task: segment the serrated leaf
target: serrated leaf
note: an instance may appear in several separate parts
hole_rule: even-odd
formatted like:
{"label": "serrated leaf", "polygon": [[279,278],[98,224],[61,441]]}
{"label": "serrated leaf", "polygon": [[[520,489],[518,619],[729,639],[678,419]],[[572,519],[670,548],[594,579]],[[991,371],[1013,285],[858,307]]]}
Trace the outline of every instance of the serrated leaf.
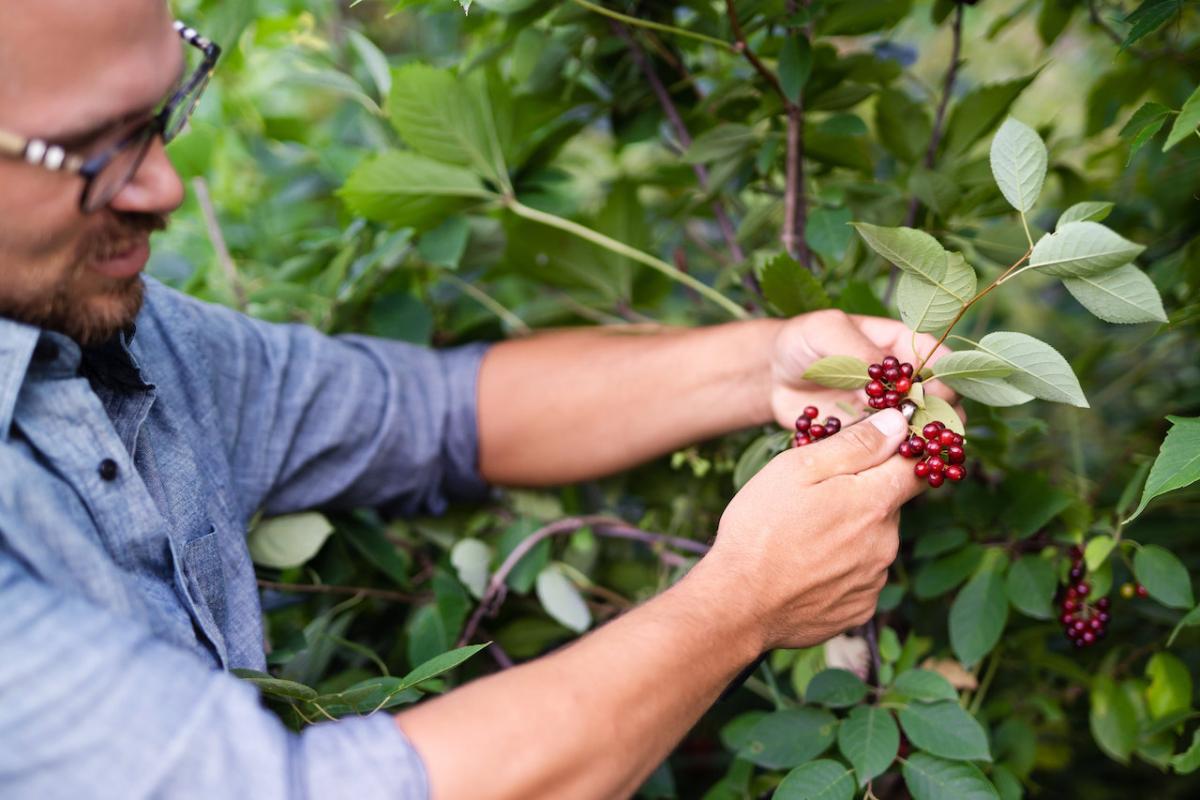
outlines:
{"label": "serrated leaf", "polygon": [[986,567],[976,574],[957,595],[950,609],[949,622],[950,643],[957,658],[968,668],[976,664],[993,649],[998,642],[1008,618],[1008,596],[1005,590],[1003,570],[993,565]]}
{"label": "serrated leaf", "polygon": [[983,85],[969,92],[955,103],[948,119],[943,147],[945,153],[952,155],[961,154],[999,123],[1006,115],[1009,109],[1020,94],[1037,76],[1036,72],[1030,75],[1001,83]]}
{"label": "serrated leaf", "polygon": [[[1140,583],[1145,586],[1150,596],[1162,604],[1174,608],[1191,608],[1195,603],[1190,577],[1185,566],[1173,553],[1157,545],[1145,545],[1138,550],[1134,557],[1134,573]],[[1195,453],[1200,458],[1200,450]]]}
{"label": "serrated leaf", "polygon": [[1056,229],[1070,222],[1085,221],[1101,221],[1107,217],[1115,206],[1112,202],[1085,201],[1074,204],[1065,210],[1059,217],[1056,224]]}
{"label": "serrated leaf", "polygon": [[852,241],[854,232],[850,225],[853,215],[849,208],[822,208],[813,209],[809,214],[805,231],[805,239],[811,250],[819,255],[830,268],[841,262],[845,256]]}
{"label": "serrated leaf", "polygon": [[804,379],[812,381],[820,385],[835,388],[851,390],[863,388],[870,380],[867,370],[868,365],[862,360],[852,356],[839,355],[822,358],[810,365],[803,375]]}
{"label": "serrated leaf", "polygon": [[1200,768],[1200,728],[1193,732],[1192,742],[1186,751],[1173,756],[1170,761],[1171,768],[1178,774],[1183,775],[1189,774]]}
{"label": "serrated leaf", "polygon": [[784,94],[791,103],[798,102],[801,92],[811,73],[813,64],[812,48],[807,37],[801,33],[795,33],[786,37],[781,47],[778,64],[778,77]]}
{"label": "serrated leaf", "polygon": [[1122,51],[1159,28],[1175,15],[1182,7],[1182,0],[1143,0],[1142,4],[1127,16],[1124,21],[1133,25],[1121,45]]}
{"label": "serrated leaf", "polygon": [[747,733],[738,756],[759,766],[771,769],[779,769],[797,766],[822,754],[834,741],[838,720],[828,711],[809,708],[799,708],[772,712],[759,719]]}
{"label": "serrated leaf", "polygon": [[958,695],[956,690],[947,679],[940,674],[931,670],[921,669],[912,669],[901,674],[896,680],[892,688],[896,692],[913,700],[924,702],[935,702],[941,700],[958,701]]}
{"label": "serrated leaf", "polygon": [[479,599],[484,596],[490,572],[491,548],[481,540],[470,538],[464,538],[455,543],[450,553],[450,560],[457,573],[458,578],[468,589],[475,598]]}
{"label": "serrated leaf", "polygon": [[872,249],[886,260],[902,270],[916,275],[932,283],[936,283],[944,277],[947,269],[947,252],[936,239],[922,231],[905,227],[885,227],[859,222],[852,225]]}
{"label": "serrated leaf", "polygon": [[299,566],[315,556],[334,529],[326,517],[316,511],[268,518],[258,523],[250,533],[247,540],[248,549],[253,562],[261,566],[283,569]]}
{"label": "serrated leaf", "polygon": [[932,281],[906,271],[901,273],[897,293],[897,303],[902,319],[909,328],[918,332],[942,332],[955,318],[963,306],[974,297],[977,284],[976,273],[960,253],[946,253],[946,270],[942,278]]}
{"label": "serrated leaf", "polygon": [[1098,274],[1121,266],[1134,260],[1146,248],[1127,240],[1099,223],[1090,221],[1070,222],[1058,228],[1054,233],[1043,236],[1034,246],[1028,265],[1048,275],[1058,277],[1078,277]]}
{"label": "serrated leaf", "polygon": [[1126,164],[1131,163],[1135,154],[1158,133],[1172,114],[1172,110],[1161,104],[1154,102],[1146,102],[1139,107],[1121,130],[1119,135],[1130,142],[1130,151]]}
{"label": "serrated leaf", "polygon": [[1167,416],[1172,426],[1165,437],[1146,481],[1138,507],[1125,522],[1130,522],[1141,514],[1151,500],[1163,494],[1189,485],[1200,479],[1200,418],[1190,418]]}
{"label": "serrated leaf", "polygon": [[965,761],[983,760],[990,761],[991,755],[986,734],[978,721],[955,701],[946,700],[933,703],[914,703],[898,711],[899,723],[914,746],[942,758]]}
{"label": "serrated leaf", "polygon": [[1032,209],[1041,193],[1048,165],[1048,155],[1045,145],[1035,130],[1010,116],[1004,122],[993,138],[990,150],[990,162],[993,175],[1005,199],[1017,210],[1023,213]]}
{"label": "serrated leaf", "polygon": [[961,435],[965,435],[965,430],[960,417],[950,404],[936,395],[927,394],[925,398],[925,406],[918,409],[910,423],[911,428],[919,430],[932,421],[940,421],[948,428]]}
{"label": "serrated leaf", "polygon": [[[1014,332],[994,332],[986,336],[979,342],[978,349],[996,356],[1013,367],[1015,372],[1005,378],[1006,382],[1020,390],[1042,399],[1066,403],[1080,407],[1089,407],[1079,383],[1067,361],[1051,346],[1031,336]],[[1071,223],[1081,225],[1094,223]]]}
{"label": "serrated leaf", "polygon": [[906,785],[915,800],[1000,800],[992,785],[978,768],[969,763],[948,761],[920,752],[912,754],[903,765],[902,772]]}
{"label": "serrated leaf", "polygon": [[556,621],[577,633],[582,633],[590,627],[592,619],[590,611],[578,589],[557,564],[551,564],[539,573],[536,582],[536,594],[545,611]]}
{"label": "serrated leaf", "polygon": [[854,773],[842,764],[833,760],[823,759],[801,765],[787,774],[772,795],[775,800],[852,800],[855,792]]}
{"label": "serrated leaf", "polygon": [[408,151],[387,151],[365,160],[352,172],[339,194],[351,211],[358,216],[403,227],[427,227],[454,212],[494,197],[475,174],[463,168],[438,162]]}
{"label": "serrated leaf", "polygon": [[1091,276],[1063,279],[1063,285],[1081,304],[1097,317],[1107,322],[1125,324],[1168,321],[1159,292],[1151,279],[1135,265],[1130,263],[1110,271]]}
{"label": "serrated leaf", "polygon": [[1102,750],[1120,763],[1127,764],[1137,741],[1138,728],[1136,711],[1128,696],[1109,676],[1100,674],[1093,681],[1090,698],[1089,724],[1093,737]]}
{"label": "serrated leaf", "polygon": [[811,272],[786,253],[782,253],[767,261],[762,270],[760,281],[764,297],[784,315],[792,316],[830,307],[832,303],[824,288]]}
{"label": "serrated leaf", "polygon": [[1200,87],[1197,88],[1184,103],[1174,123],[1163,148],[1164,153],[1171,149],[1185,138],[1195,133],[1200,124]]}
{"label": "serrated leaf", "polygon": [[1052,619],[1055,615],[1052,603],[1057,587],[1057,578],[1053,567],[1047,559],[1036,556],[1025,555],[1012,565],[1006,580],[1006,589],[1008,598],[1013,607],[1024,614],[1036,619]]}
{"label": "serrated leaf", "polygon": [[833,708],[842,708],[856,705],[864,699],[868,692],[868,687],[856,674],[844,669],[827,669],[818,673],[809,681],[805,694],[806,703],[822,705]]}

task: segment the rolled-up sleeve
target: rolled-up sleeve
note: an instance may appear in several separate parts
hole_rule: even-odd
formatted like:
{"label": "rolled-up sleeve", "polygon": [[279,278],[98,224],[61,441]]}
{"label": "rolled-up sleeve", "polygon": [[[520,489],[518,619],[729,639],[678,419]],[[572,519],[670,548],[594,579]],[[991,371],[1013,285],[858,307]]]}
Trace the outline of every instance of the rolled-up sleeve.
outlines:
{"label": "rolled-up sleeve", "polygon": [[[211,387],[236,486],[248,513],[260,508],[272,515],[317,506],[374,506],[399,514],[441,513],[451,500],[479,499],[487,490],[478,468],[477,382],[486,344],[437,350],[365,336],[326,336],[307,326],[270,324],[176,294],[170,303],[175,320],[163,327],[188,337],[181,347],[194,347]],[[153,291],[171,292],[158,285]]]}
{"label": "rolled-up sleeve", "polygon": [[387,713],[314,725],[299,734],[288,731],[276,717],[261,707],[255,689],[226,673],[210,670],[192,656],[162,643],[143,629],[37,579],[0,542],[0,756],[0,796],[8,798],[208,798],[305,799],[334,798],[424,800],[430,795],[421,759]]}

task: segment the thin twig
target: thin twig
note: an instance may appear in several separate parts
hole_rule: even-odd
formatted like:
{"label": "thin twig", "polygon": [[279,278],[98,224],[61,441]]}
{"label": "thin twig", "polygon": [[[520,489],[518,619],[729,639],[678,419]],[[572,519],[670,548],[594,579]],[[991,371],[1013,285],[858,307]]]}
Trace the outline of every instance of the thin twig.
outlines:
{"label": "thin twig", "polygon": [[631,16],[617,12],[587,0],[571,0],[577,5],[594,12],[610,18],[627,24],[671,34],[700,41],[729,50],[736,48],[725,40],[681,28]]}
{"label": "thin twig", "polygon": [[865,629],[865,636],[871,658],[871,665],[873,669],[873,680],[875,685],[879,685],[881,678],[880,679],[882,665],[878,641],[877,626],[876,620],[874,617],[867,622]]}
{"label": "thin twig", "polygon": [[316,594],[359,595],[397,602],[411,603],[420,602],[429,598],[428,594],[414,594],[402,592],[368,587],[316,584],[302,584],[278,582],[258,579],[256,584],[261,588],[287,592]]}
{"label": "thin twig", "polygon": [[500,318],[514,335],[523,336],[529,335],[533,330],[519,317],[482,290],[450,272],[446,271],[442,273],[442,277]]}
{"label": "thin twig", "polygon": [[753,67],[770,85],[786,105],[789,101],[777,76],[762,62],[748,45],[735,7],[734,0],[726,0],[726,8],[732,32],[735,38],[734,50],[741,53]]}
{"label": "thin twig", "polygon": [[[693,540],[645,531],[634,527],[617,518],[601,515],[583,515],[561,519],[546,525],[531,534],[515,547],[488,580],[483,596],[460,636],[458,646],[463,646],[471,641],[485,615],[495,613],[503,602],[506,592],[506,579],[521,559],[542,541],[553,536],[572,533],[589,526],[597,535],[639,541],[652,546],[668,546],[701,555],[708,551],[708,546]],[[679,563],[679,556],[659,549],[658,556],[666,563]]]}
{"label": "thin twig", "polygon": [[[787,252],[801,264],[813,271],[815,267],[806,239],[807,217],[807,195],[805,165],[805,130],[804,91],[802,86],[795,102],[791,103],[785,100],[787,113],[784,213],[785,217],[781,239]],[[788,0],[787,9],[792,15],[798,10],[796,0]],[[796,35],[795,29],[789,28],[788,35]],[[810,28],[805,34],[811,36]],[[808,7],[808,0],[803,4]]]}
{"label": "thin twig", "polygon": [[233,292],[239,309],[245,311],[248,303],[246,293],[234,261],[229,251],[220,226],[205,179],[201,177],[194,177],[192,183],[207,231],[210,240],[214,248],[220,266]]}

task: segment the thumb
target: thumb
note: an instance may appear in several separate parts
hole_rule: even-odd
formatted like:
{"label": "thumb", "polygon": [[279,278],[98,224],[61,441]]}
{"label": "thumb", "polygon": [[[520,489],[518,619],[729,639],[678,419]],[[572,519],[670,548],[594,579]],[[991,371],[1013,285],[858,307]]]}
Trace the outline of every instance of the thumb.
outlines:
{"label": "thumb", "polygon": [[864,420],[843,429],[838,434],[792,451],[805,458],[806,479],[813,483],[825,480],[836,475],[854,474],[877,466],[896,454],[898,446],[908,434],[908,424],[900,410],[888,408],[871,414]]}

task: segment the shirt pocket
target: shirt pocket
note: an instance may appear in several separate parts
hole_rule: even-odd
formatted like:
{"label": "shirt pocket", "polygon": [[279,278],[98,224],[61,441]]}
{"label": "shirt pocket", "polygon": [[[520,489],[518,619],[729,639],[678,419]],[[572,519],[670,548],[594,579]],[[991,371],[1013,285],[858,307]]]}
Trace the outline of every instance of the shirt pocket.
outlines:
{"label": "shirt pocket", "polygon": [[186,543],[183,550],[184,571],[193,600],[203,610],[207,610],[217,630],[223,630],[226,622],[226,590],[216,527],[210,524],[207,533]]}

